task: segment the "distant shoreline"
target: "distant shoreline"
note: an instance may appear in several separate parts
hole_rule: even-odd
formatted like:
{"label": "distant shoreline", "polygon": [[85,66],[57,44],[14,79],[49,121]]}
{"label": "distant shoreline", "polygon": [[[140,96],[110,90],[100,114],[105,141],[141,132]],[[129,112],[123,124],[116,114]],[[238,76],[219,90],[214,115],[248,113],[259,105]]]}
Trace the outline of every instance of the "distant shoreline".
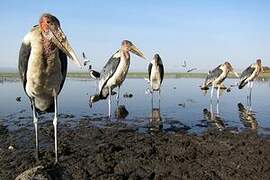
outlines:
{"label": "distant shoreline", "polygon": [[[189,73],[185,72],[167,72],[169,73],[165,73],[165,78],[205,78],[207,75],[207,73],[199,73],[193,72]],[[86,72],[71,72],[67,74],[68,79],[69,78],[89,78],[90,80],[89,74]],[[142,72],[130,72],[129,74],[128,72],[127,78],[146,78],[148,77],[148,73]],[[0,78],[19,78],[19,74],[15,72],[0,72]],[[265,78],[269,79],[270,77],[270,73],[264,73],[260,75],[260,78]],[[236,78],[233,74],[229,74],[229,78]]]}

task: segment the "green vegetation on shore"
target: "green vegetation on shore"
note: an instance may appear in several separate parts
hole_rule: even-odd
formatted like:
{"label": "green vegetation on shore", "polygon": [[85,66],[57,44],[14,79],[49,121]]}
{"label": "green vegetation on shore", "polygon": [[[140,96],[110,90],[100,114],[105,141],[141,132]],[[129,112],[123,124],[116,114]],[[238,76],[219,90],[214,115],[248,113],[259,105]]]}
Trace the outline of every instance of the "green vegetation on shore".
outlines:
{"label": "green vegetation on shore", "polygon": [[[185,72],[168,72],[170,73],[165,73],[165,77],[168,78],[205,78],[207,75],[207,73],[201,73],[193,72],[189,73]],[[67,77],[72,78],[89,78],[89,74],[86,72],[71,72],[69,73],[68,73]],[[148,74],[144,72],[129,72],[128,74],[128,78],[143,78],[148,77]],[[19,78],[19,74],[15,72],[0,72],[0,78]],[[260,75],[260,78],[270,78],[270,72],[268,72]],[[236,78],[233,74],[229,74],[229,77],[232,78]]]}

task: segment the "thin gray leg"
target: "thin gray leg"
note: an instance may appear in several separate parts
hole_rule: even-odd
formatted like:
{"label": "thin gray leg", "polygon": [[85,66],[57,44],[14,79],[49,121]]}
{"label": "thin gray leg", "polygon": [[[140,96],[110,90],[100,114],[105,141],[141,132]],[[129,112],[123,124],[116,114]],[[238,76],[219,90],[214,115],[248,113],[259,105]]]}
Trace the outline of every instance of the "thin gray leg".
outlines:
{"label": "thin gray leg", "polygon": [[217,93],[217,102],[219,102],[220,94],[220,86],[218,86]]}
{"label": "thin gray leg", "polygon": [[216,106],[216,110],[218,117],[219,115],[219,102],[217,102]]}
{"label": "thin gray leg", "polygon": [[109,99],[108,100],[109,112],[108,115],[110,119],[111,116],[111,88],[109,88]]}
{"label": "thin gray leg", "polygon": [[118,86],[117,99],[116,97],[117,101],[117,108],[119,106],[119,102],[120,90],[120,86]]}
{"label": "thin gray leg", "polygon": [[160,93],[161,93],[159,88],[159,95],[158,93],[159,99],[159,110],[160,108]]}
{"label": "thin gray leg", "polygon": [[211,100],[210,104],[210,108],[211,120],[215,119],[214,118],[213,105]]}
{"label": "thin gray leg", "polygon": [[55,109],[53,122],[54,128],[55,145],[55,163],[58,163],[58,148],[57,133],[57,129],[58,113],[58,103],[57,96],[55,96],[54,99]]}
{"label": "thin gray leg", "polygon": [[214,85],[212,85],[211,92],[211,97],[210,95],[211,99],[211,103],[212,101],[214,89]]}
{"label": "thin gray leg", "polygon": [[38,130],[38,120],[36,111],[35,107],[34,98],[32,101],[33,116],[33,120],[35,131],[36,148],[36,156],[38,160],[39,158],[39,145]]}
{"label": "thin gray leg", "polygon": [[154,91],[150,91],[151,93],[151,105],[153,110],[153,105],[154,107],[153,102],[153,95]]}

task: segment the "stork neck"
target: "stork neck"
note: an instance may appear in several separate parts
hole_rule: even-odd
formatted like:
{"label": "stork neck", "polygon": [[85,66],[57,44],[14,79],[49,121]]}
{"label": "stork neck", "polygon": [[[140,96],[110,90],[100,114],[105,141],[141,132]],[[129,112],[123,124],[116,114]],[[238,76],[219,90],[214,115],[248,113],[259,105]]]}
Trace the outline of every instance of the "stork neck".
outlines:
{"label": "stork neck", "polygon": [[55,52],[56,46],[51,40],[49,40],[42,35],[43,52],[43,57],[46,59],[52,54]]}
{"label": "stork neck", "polygon": [[122,57],[123,56],[125,60],[130,59],[130,55],[128,51],[121,50],[120,52]]}

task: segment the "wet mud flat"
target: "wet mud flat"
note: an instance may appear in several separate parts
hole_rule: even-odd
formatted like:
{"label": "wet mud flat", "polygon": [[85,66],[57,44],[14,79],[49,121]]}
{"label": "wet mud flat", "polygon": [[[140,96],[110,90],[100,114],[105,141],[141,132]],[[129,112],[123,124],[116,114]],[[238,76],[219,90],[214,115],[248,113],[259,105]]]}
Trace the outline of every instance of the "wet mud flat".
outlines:
{"label": "wet mud flat", "polygon": [[253,132],[247,131],[239,133],[233,133],[228,130],[222,131],[210,131],[200,136],[189,134],[183,132],[167,133],[156,131],[149,133],[139,133],[135,130],[121,124],[113,123],[103,128],[94,127],[90,121],[82,121],[75,127],[71,127],[64,124],[59,124],[59,164],[54,165],[53,138],[53,128],[51,122],[47,122],[40,125],[40,143],[41,147],[40,158],[38,162],[35,160],[34,149],[34,135],[33,128],[29,128],[23,127],[11,132],[4,126],[0,124],[0,180],[14,179],[23,172],[34,167],[41,165],[43,168],[37,172],[48,179],[268,179],[270,175],[270,139],[259,137]]}

